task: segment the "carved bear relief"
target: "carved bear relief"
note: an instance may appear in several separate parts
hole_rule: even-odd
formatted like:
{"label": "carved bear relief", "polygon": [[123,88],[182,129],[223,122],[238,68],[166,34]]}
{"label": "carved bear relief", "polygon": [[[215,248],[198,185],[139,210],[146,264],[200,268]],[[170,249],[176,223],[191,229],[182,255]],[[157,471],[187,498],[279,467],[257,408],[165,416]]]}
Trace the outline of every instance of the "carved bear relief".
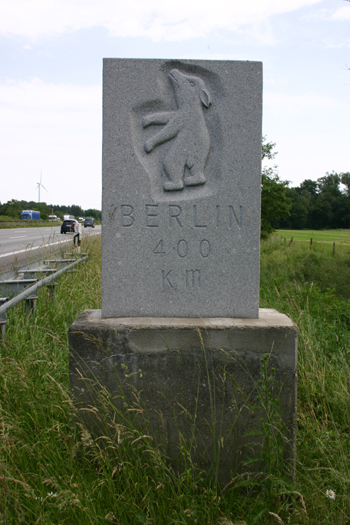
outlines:
{"label": "carved bear relief", "polygon": [[216,193],[221,175],[222,138],[220,120],[218,112],[218,95],[222,106],[223,91],[219,76],[206,69],[179,63],[174,63],[159,71],[152,85],[147,81],[144,100],[135,105],[130,113],[131,138],[135,154],[147,174],[150,184],[150,194],[155,201],[189,200],[208,197]]}
{"label": "carved bear relief", "polygon": [[[203,80],[196,76],[185,74],[177,69],[173,69],[167,74],[173,91],[177,108],[176,111],[169,111],[150,113],[142,118],[142,124],[143,128],[153,125],[165,125],[162,129],[156,133],[144,143],[144,149],[148,155],[159,145],[172,140],[172,145],[166,154],[162,163],[163,175],[163,191],[181,191],[186,186],[196,186],[205,184],[206,180],[204,171],[210,148],[210,139],[203,112],[203,106],[208,109],[211,104],[211,95]],[[185,167],[189,168],[185,176]]]}

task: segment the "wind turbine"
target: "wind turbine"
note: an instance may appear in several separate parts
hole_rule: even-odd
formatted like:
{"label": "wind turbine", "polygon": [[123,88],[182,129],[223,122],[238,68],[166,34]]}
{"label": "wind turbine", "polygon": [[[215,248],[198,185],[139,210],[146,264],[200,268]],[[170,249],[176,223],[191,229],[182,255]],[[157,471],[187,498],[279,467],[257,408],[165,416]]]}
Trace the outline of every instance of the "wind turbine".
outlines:
{"label": "wind turbine", "polygon": [[41,181],[42,181],[42,171],[40,177],[40,182],[37,183],[38,195],[38,200],[39,204],[41,202],[40,199],[40,189],[41,187],[47,191],[45,187],[44,186]]}

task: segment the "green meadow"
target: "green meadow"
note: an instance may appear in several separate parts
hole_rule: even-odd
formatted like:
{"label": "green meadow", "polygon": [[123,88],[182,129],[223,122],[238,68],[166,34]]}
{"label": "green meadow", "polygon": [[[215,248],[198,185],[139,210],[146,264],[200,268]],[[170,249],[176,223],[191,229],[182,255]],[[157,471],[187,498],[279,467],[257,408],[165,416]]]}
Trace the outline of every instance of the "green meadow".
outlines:
{"label": "green meadow", "polygon": [[[294,483],[287,476],[277,448],[271,447],[267,468],[255,476],[243,473],[224,488],[203,472],[194,469],[189,461],[181,474],[174,474],[162,449],[136,430],[122,426],[116,413],[105,434],[95,436],[77,419],[69,390],[67,332],[71,323],[85,308],[101,308],[101,262],[100,237],[84,240],[83,250],[89,253],[88,263],[77,266],[77,272],[62,275],[54,299],[45,287],[40,288],[36,316],[27,317],[21,304],[9,311],[6,336],[0,343],[0,523],[58,525],[125,524],[278,525],[347,525],[350,521],[350,246],[340,245],[334,256],[331,250],[325,251],[320,244],[284,243],[280,232],[261,244],[261,307],[275,308],[291,317],[299,329],[297,460]],[[104,407],[101,403],[97,410],[102,420]],[[187,457],[186,449],[180,444],[183,457]],[[110,399],[105,391],[106,410]]]}
{"label": "green meadow", "polygon": [[285,238],[289,241],[293,236],[293,240],[306,242],[310,242],[310,238],[314,242],[322,242],[333,243],[333,242],[345,244],[350,244],[350,230],[286,230],[278,229],[274,234],[275,237],[280,238]]}

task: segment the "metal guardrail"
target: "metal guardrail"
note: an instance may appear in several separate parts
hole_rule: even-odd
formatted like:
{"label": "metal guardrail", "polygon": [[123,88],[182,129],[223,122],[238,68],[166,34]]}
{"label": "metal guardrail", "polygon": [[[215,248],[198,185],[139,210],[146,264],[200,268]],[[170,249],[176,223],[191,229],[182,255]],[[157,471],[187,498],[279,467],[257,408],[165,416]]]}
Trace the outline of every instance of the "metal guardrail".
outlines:
{"label": "metal guardrail", "polygon": [[[78,264],[87,260],[88,254],[80,254],[79,258],[66,258],[46,259],[41,261],[37,261],[15,271],[6,272],[0,275],[0,315],[1,333],[4,338],[7,323],[6,312],[15,305],[24,300],[26,301],[26,310],[29,312],[34,312],[35,305],[35,301],[38,297],[37,291],[43,286],[50,286],[54,289],[55,283],[53,283],[59,276],[67,271],[71,270]],[[39,281],[36,276],[48,275]],[[56,268],[47,268],[48,265],[54,265]],[[13,294],[13,298],[9,299]]]}

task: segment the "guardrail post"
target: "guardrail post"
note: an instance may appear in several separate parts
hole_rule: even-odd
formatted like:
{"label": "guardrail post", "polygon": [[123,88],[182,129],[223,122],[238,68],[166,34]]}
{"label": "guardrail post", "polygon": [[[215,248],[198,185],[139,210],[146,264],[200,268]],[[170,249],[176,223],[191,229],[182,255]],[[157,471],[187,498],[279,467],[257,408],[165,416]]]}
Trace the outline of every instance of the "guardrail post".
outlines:
{"label": "guardrail post", "polygon": [[80,235],[79,233],[75,235],[74,235],[73,239],[74,243],[74,248],[75,252],[80,254],[81,248],[80,249],[81,244]]}
{"label": "guardrail post", "polygon": [[[3,339],[4,339],[6,330],[7,319],[6,312],[0,314],[0,318],[1,332],[0,334]],[[0,300],[0,306],[7,302],[7,298],[1,297]]]}
{"label": "guardrail post", "polygon": [[46,285],[46,286],[49,292],[50,297],[52,298],[56,295],[57,283],[55,282],[51,283]]}
{"label": "guardrail post", "polygon": [[5,313],[0,316],[1,333],[1,337],[4,339],[5,338],[6,328],[7,321],[6,317],[6,313]]}
{"label": "guardrail post", "polygon": [[[23,300],[25,300],[25,308],[28,313],[34,313],[35,307],[35,302],[38,297],[38,289],[45,285],[49,285],[62,274],[71,270],[78,264],[82,262],[85,262],[88,257],[87,253],[78,259],[52,261],[50,262],[61,263],[56,265],[60,267],[63,262],[67,265],[60,269],[51,275],[39,281],[36,279],[24,279],[0,281],[2,288],[0,291],[3,295],[0,299],[0,314],[1,334],[5,335],[6,314],[7,310],[11,308]],[[10,299],[9,297],[14,294],[11,285],[13,285],[18,288],[25,288],[20,292]],[[45,260],[44,259],[43,264],[46,264],[51,261]]]}
{"label": "guardrail post", "polygon": [[34,296],[30,296],[25,299],[25,310],[28,316],[30,315],[34,315],[35,313],[36,300],[39,298]]}

